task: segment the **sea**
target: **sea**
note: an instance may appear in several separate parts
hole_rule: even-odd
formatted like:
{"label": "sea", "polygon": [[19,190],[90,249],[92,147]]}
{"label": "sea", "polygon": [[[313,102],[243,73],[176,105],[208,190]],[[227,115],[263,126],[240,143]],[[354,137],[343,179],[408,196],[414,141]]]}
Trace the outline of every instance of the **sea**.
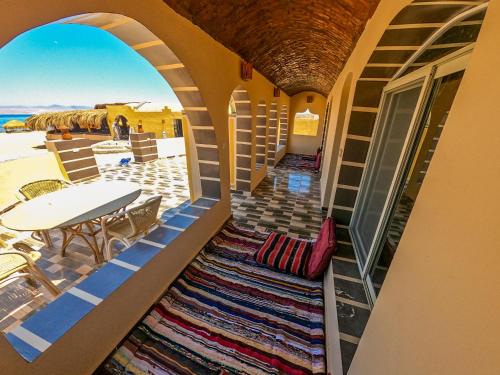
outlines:
{"label": "sea", "polygon": [[4,131],[3,125],[9,121],[14,120],[24,121],[26,119],[32,115],[29,114],[0,114],[0,133],[6,132]]}

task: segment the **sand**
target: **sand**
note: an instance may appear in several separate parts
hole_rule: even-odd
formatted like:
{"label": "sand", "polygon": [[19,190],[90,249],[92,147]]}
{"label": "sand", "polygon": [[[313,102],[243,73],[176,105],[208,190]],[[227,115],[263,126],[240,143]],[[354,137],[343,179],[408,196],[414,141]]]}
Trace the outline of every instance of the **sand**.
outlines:
{"label": "sand", "polygon": [[[45,131],[39,132],[0,134],[0,212],[18,200],[17,193],[19,187],[29,182],[41,179],[65,179],[54,155],[45,149],[38,149],[33,147],[45,145]],[[159,157],[162,158],[177,155],[185,155],[184,138],[157,139]],[[121,158],[134,158],[131,152],[126,153],[96,154],[96,161],[100,168],[107,166],[118,165]]]}
{"label": "sand", "polygon": [[44,146],[45,138],[45,131],[36,131],[34,132],[12,133],[0,133],[0,163],[6,161],[46,154],[48,150],[33,148],[37,146]]}

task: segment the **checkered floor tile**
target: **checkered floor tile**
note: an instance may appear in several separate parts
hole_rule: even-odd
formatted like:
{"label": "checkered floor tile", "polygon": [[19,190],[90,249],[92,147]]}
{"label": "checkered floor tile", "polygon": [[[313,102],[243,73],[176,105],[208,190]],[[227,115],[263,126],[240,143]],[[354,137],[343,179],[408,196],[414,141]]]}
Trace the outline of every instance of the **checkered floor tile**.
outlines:
{"label": "checkered floor tile", "polygon": [[[101,177],[84,183],[100,180],[111,181],[128,181],[138,183],[142,189],[142,194],[131,206],[139,204],[150,197],[156,195],[162,195],[162,201],[160,209],[162,220],[166,220],[178,206],[189,200],[189,185],[187,177],[187,169],[185,155],[161,159],[147,163],[131,163],[127,166],[121,167],[111,164],[100,166]],[[15,232],[0,226],[0,239],[10,244],[22,240],[43,254],[36,263],[52,281],[62,290],[67,290],[81,281],[97,269],[92,253],[81,239],[77,238],[69,246],[65,257],[60,256],[60,250],[62,241],[60,232],[56,230],[49,232],[53,242],[53,248],[48,248],[41,242],[31,238],[31,233],[25,233]],[[54,298],[49,293],[42,285],[30,286],[25,279],[21,278],[2,285],[0,289],[0,330],[9,331],[13,329],[32,314],[44,306]]]}
{"label": "checkered floor tile", "polygon": [[[316,238],[325,215],[321,208],[320,199],[320,178],[319,174],[295,168],[290,168],[280,163],[279,167],[269,171],[268,175],[251,195],[239,192],[232,192],[232,205],[234,221],[241,226],[260,231],[278,231],[294,237],[307,239]],[[356,261],[349,233],[347,227],[337,228],[337,253],[333,260],[333,269],[335,280],[335,293],[337,300],[337,311],[340,334],[340,344],[344,374],[347,372],[368,319],[370,311]]]}
{"label": "checkered floor tile", "polygon": [[316,238],[323,220],[320,199],[320,192],[319,175],[309,172],[275,168],[269,171],[267,176],[251,195],[245,192],[232,192],[232,207],[234,221],[240,226],[260,231],[275,231],[287,234],[293,237],[307,239],[312,239]]}

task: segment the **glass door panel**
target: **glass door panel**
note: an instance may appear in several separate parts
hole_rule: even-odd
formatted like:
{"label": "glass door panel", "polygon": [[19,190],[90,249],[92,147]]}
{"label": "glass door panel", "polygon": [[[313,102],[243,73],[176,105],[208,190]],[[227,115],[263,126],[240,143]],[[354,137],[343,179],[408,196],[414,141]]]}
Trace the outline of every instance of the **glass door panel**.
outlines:
{"label": "glass door panel", "polygon": [[438,143],[450,109],[462,79],[464,72],[463,70],[433,80],[431,94],[425,105],[424,115],[419,125],[417,135],[410,146],[411,151],[403,166],[404,172],[397,183],[399,188],[389,212],[385,227],[382,232],[380,244],[369,273],[368,282],[370,292],[375,294],[373,298],[377,296],[396,251],[413,208],[414,203],[419,192]]}
{"label": "glass door panel", "polygon": [[352,235],[361,268],[364,269],[371,249],[375,239],[399,163],[406,144],[408,135],[416,116],[419,101],[422,95],[424,84],[424,78],[407,86],[386,93],[384,97],[384,103],[380,114],[373,145],[368,162],[366,175],[360,187],[360,197],[354,213],[352,227]]}

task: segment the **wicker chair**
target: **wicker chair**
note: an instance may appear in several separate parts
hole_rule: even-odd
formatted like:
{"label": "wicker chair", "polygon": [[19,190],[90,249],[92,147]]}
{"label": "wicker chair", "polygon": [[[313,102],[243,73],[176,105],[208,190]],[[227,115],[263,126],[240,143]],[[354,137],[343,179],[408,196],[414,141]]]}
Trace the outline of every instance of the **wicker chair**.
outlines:
{"label": "wicker chair", "polygon": [[162,197],[156,196],[149,199],[142,204],[125,211],[119,212],[113,215],[102,218],[101,223],[105,246],[105,259],[110,260],[112,256],[112,244],[116,241],[123,243],[127,247],[131,246],[133,240],[142,234],[147,234],[151,228],[158,223],[158,213]]}
{"label": "wicker chair", "polygon": [[4,285],[7,281],[21,277],[26,277],[31,285],[36,286],[35,281],[38,281],[49,290],[49,292],[55,296],[59,295],[61,292],[45,275],[38,267],[35,263],[42,255],[26,244],[20,242],[13,244],[14,250],[0,250],[0,284]]}
{"label": "wicker chair", "polygon": [[19,191],[25,198],[27,200],[29,200],[52,192],[60,190],[69,185],[69,183],[61,180],[55,179],[49,179],[45,180],[40,180],[28,183],[20,188]]}
{"label": "wicker chair", "polygon": [[[47,179],[45,180],[40,180],[28,183],[22,186],[19,190],[19,192],[26,200],[30,200],[37,197],[56,191],[61,190],[65,187],[71,185],[68,182],[56,179]],[[48,247],[52,247],[52,242],[48,231],[44,231],[40,232],[34,232],[34,238],[38,240],[42,240]]]}

